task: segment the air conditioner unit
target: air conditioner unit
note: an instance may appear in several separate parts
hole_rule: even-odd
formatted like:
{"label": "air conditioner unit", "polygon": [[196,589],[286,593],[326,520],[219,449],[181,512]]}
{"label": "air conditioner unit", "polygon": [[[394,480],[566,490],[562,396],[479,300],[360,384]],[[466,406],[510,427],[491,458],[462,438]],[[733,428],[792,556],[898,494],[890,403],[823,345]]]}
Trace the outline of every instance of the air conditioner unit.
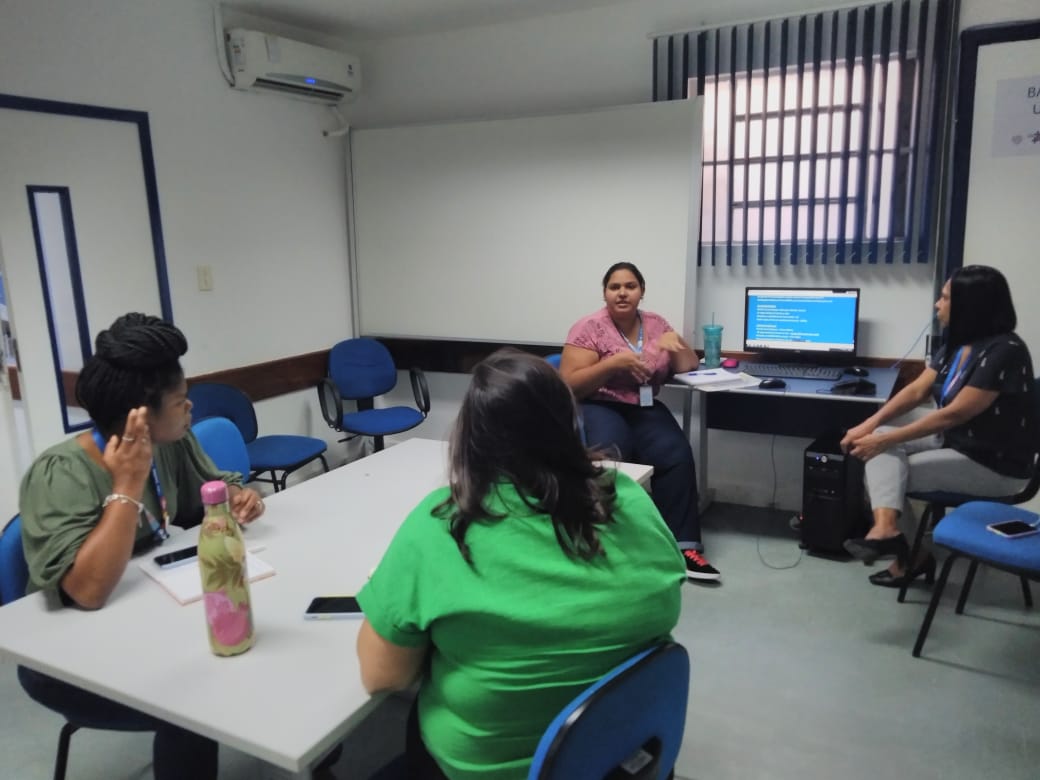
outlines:
{"label": "air conditioner unit", "polygon": [[274,91],[291,96],[332,105],[355,97],[360,88],[360,62],[356,56],[252,30],[234,28],[226,32],[228,59],[236,89]]}

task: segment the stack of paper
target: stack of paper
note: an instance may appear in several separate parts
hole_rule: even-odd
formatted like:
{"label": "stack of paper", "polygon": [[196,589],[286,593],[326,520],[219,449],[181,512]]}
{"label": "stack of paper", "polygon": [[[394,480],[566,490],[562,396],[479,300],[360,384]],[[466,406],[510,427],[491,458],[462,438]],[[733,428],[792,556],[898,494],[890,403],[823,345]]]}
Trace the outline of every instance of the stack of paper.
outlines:
{"label": "stack of paper", "polygon": [[[152,559],[148,558],[137,563],[143,572],[154,580],[181,604],[187,604],[201,599],[203,594],[200,573],[197,558],[180,566],[162,569]],[[275,571],[271,565],[263,561],[251,553],[246,552],[246,564],[249,580],[253,582],[274,575]]]}
{"label": "stack of paper", "polygon": [[674,379],[703,391],[730,390],[743,387],[758,386],[760,379],[743,372],[732,372],[721,369],[706,369],[674,375]]}

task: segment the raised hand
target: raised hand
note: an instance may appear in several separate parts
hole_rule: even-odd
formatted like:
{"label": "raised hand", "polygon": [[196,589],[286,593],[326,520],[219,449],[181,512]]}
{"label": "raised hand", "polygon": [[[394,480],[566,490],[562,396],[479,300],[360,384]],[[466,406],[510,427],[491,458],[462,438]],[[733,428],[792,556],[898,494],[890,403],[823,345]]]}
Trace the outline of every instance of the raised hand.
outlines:
{"label": "raised hand", "polygon": [[113,491],[139,499],[151,467],[153,456],[150,432],[147,420],[148,407],[144,406],[129,411],[122,436],[112,436],[107,443],[102,454],[103,463],[113,476]]}

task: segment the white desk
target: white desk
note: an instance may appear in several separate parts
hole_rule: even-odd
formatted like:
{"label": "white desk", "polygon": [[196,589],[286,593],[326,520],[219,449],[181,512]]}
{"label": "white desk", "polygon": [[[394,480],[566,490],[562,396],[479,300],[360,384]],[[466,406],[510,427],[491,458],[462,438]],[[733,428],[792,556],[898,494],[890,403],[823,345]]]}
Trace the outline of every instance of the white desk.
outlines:
{"label": "white desk", "polygon": [[[834,417],[841,418],[847,426],[866,418],[889,398],[900,373],[897,368],[870,367],[867,379],[876,385],[876,394],[872,396],[833,395],[828,391],[834,381],[786,378],[786,388],[777,390],[761,389],[755,386],[729,390],[707,391],[674,381],[667,386],[684,390],[683,403],[683,430],[692,447],[692,405],[694,396],[698,397],[698,430],[696,463],[701,512],[710,505],[713,495],[709,481],[708,428],[717,428],[767,434],[793,435],[814,438],[834,426]],[[728,418],[729,422],[713,419],[712,403],[717,407],[727,407],[721,412],[715,411],[715,417]],[[744,417],[740,425],[731,424],[734,416]],[[835,408],[842,409],[839,415],[827,414]]]}
{"label": "white desk", "polygon": [[[446,446],[444,442],[413,439],[266,498],[267,514],[246,531],[247,546],[276,568],[276,576],[252,584],[256,645],[242,656],[220,659],[209,652],[202,602],[181,606],[131,562],[107,605],[95,613],[53,606],[38,592],[0,609],[0,651],[14,661],[217,740],[305,778],[312,766],[375,706],[361,684],[355,645],[360,620],[304,621],[303,611],[313,596],[356,593],[379,561],[401,521],[428,492],[446,483]],[[645,485],[653,470],[646,466],[619,464],[620,470]],[[182,535],[184,547],[197,539],[197,530]]]}

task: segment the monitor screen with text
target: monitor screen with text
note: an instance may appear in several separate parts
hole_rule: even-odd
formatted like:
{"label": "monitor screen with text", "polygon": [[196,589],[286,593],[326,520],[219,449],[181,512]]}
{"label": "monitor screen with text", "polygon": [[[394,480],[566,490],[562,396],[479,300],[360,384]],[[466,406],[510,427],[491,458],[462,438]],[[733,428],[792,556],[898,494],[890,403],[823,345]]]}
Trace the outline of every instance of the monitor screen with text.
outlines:
{"label": "monitor screen with text", "polygon": [[857,346],[859,288],[750,288],[746,290],[744,342],[745,351],[769,352],[792,355],[827,356],[855,356]]}

